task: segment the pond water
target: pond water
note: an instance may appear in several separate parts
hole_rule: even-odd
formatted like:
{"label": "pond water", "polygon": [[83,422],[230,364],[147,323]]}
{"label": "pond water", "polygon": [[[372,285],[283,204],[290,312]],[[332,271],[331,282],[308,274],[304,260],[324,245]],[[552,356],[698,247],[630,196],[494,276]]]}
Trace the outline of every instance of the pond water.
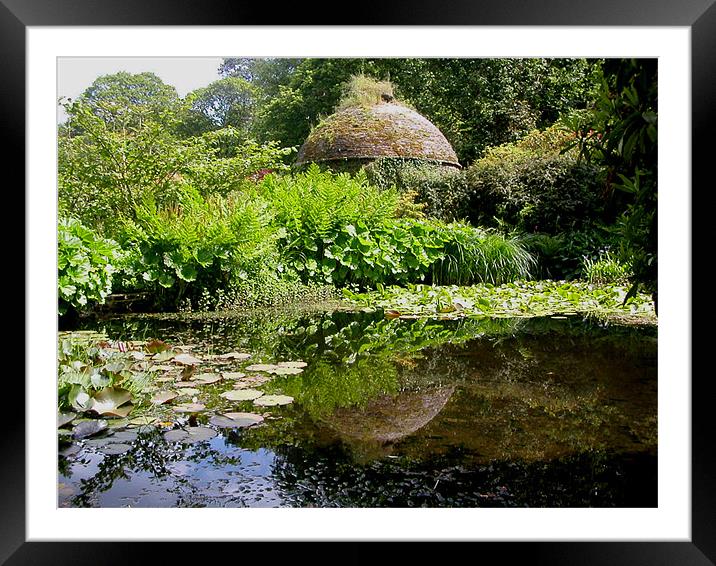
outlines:
{"label": "pond water", "polygon": [[[261,312],[188,316],[124,316],[86,323],[84,328],[104,331],[113,340],[145,340],[156,338],[200,353],[248,352],[251,360],[229,360],[231,371],[245,371],[249,363],[306,362],[300,371],[270,376],[256,371],[258,391],[293,397],[290,404],[258,407],[250,400],[230,402],[219,394],[233,387],[224,380],[204,386],[195,400],[207,409],[162,425],[166,427],[200,427],[210,430],[205,439],[192,443],[178,441],[161,426],[111,427],[107,434],[60,445],[58,502],[61,507],[481,507],[510,506],[563,507],[656,507],[657,497],[657,328],[610,325],[576,316],[529,319],[468,319],[454,320],[388,319],[383,312]],[[265,420],[247,428],[214,427],[212,417],[229,411],[260,413]]]}

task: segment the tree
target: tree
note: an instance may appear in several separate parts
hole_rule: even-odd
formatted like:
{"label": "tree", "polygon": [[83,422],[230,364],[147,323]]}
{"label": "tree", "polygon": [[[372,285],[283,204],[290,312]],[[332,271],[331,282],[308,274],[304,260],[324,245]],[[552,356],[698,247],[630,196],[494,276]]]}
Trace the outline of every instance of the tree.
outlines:
{"label": "tree", "polygon": [[[536,127],[541,128],[551,125],[561,114],[576,108],[585,108],[593,98],[592,75],[599,62],[595,60],[576,59],[305,59],[298,62],[292,72],[282,75],[282,83],[272,86],[274,94],[266,98],[257,114],[255,134],[264,140],[277,140],[286,145],[300,145],[321,117],[332,113],[342,94],[344,86],[352,75],[364,74],[380,80],[390,80],[396,87],[396,96],[408,102],[429,119],[444,133],[455,149],[461,162],[468,164],[481,155],[486,147],[516,141]],[[259,61],[249,64],[237,63],[232,68],[253,78]]]}
{"label": "tree", "polygon": [[258,93],[258,89],[246,79],[232,76],[218,80],[203,88],[198,89],[189,94],[185,99],[186,109],[181,130],[185,135],[196,135],[211,131],[229,127],[248,134],[253,122]]}
{"label": "tree", "polygon": [[165,117],[178,109],[180,101],[175,88],[166,84],[154,74],[149,72],[135,74],[120,72],[115,74],[98,77],[80,96],[79,100],[112,129],[120,129],[124,127],[137,125],[137,121],[149,119],[162,124]]}
{"label": "tree", "polygon": [[566,120],[566,125],[578,134],[577,144],[583,157],[588,160],[597,160],[606,166],[605,184],[608,191],[618,191],[617,200],[622,208],[617,228],[622,239],[622,258],[632,266],[632,286],[627,296],[633,296],[640,287],[651,293],[656,309],[658,288],[657,219],[657,59],[613,59],[605,62],[597,100],[591,111],[577,114]]}

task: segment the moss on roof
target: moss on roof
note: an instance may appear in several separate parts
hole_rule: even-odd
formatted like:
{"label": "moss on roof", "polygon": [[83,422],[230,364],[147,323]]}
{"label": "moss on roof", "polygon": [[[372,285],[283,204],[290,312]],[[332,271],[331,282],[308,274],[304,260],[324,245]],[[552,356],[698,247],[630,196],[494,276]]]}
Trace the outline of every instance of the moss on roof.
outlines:
{"label": "moss on roof", "polygon": [[409,158],[434,161],[453,166],[460,167],[456,154],[447,140],[437,127],[417,112],[397,102],[382,102],[378,104],[353,106],[342,109],[325,119],[315,127],[300,149],[296,161],[296,165],[350,159],[375,159],[383,157]]}

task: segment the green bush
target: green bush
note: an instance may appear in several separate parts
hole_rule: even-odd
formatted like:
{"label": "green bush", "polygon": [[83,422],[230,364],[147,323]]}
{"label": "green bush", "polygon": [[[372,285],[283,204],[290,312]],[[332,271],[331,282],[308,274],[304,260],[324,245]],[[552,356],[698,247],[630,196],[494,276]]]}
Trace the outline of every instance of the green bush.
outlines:
{"label": "green bush", "polygon": [[102,303],[112,290],[112,276],[120,259],[119,247],[114,241],[101,238],[96,233],[82,225],[78,220],[71,218],[59,219],[58,229],[58,310],[61,315],[66,313],[71,309],[78,310],[92,303]]}
{"label": "green bush", "polygon": [[595,261],[588,257],[583,258],[583,278],[589,282],[595,284],[617,284],[624,285],[628,283],[630,274],[629,268],[612,255],[610,251],[604,251]]}
{"label": "green bush", "polygon": [[427,216],[447,221],[452,221],[467,217],[468,213],[466,206],[468,201],[467,186],[464,171],[424,161],[412,159],[380,158],[365,166],[364,170],[370,183],[381,188],[395,187],[401,194],[414,193],[416,202],[422,204],[421,211]]}
{"label": "green bush", "polygon": [[536,131],[521,141],[487,149],[483,157],[472,164],[466,172],[469,200],[466,207],[469,220],[478,225],[494,225],[500,222],[523,232],[539,232],[554,235],[565,231],[582,229],[603,216],[604,206],[596,167],[579,161],[574,151],[562,152],[571,138],[554,126],[544,132]]}
{"label": "green bush", "polygon": [[134,249],[131,263],[126,266],[123,276],[126,285],[152,292],[158,307],[175,308],[187,300],[195,302],[208,291],[209,296],[242,280],[251,280],[264,271],[275,272],[278,258],[275,242],[277,235],[272,222],[272,212],[265,200],[240,193],[232,193],[224,197],[218,195],[204,197],[186,188],[175,205],[158,205],[149,197],[136,207],[136,220],[125,220],[121,240],[124,247]]}
{"label": "green bush", "polygon": [[541,233],[531,234],[526,234],[521,238],[524,244],[537,260],[536,276],[544,279],[571,280],[580,278],[583,274],[583,264],[584,260],[597,261],[600,255],[619,245],[613,233],[609,228],[595,226],[587,229],[565,232],[554,235]]}

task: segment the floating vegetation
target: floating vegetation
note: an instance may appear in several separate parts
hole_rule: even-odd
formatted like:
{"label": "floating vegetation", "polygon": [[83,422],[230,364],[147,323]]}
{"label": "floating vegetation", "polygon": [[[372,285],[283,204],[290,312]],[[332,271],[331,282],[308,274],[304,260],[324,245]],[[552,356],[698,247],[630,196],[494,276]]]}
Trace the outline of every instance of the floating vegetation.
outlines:
{"label": "floating vegetation", "polygon": [[641,293],[627,299],[628,287],[617,285],[599,285],[576,281],[561,281],[541,280],[537,281],[521,281],[495,286],[488,283],[462,287],[450,286],[410,285],[406,287],[392,286],[365,293],[355,293],[344,289],[344,294],[348,302],[353,305],[384,308],[387,318],[434,317],[448,319],[472,316],[500,318],[505,317],[535,317],[573,313],[605,315],[632,315],[641,319],[655,322],[656,318],[650,296]]}

